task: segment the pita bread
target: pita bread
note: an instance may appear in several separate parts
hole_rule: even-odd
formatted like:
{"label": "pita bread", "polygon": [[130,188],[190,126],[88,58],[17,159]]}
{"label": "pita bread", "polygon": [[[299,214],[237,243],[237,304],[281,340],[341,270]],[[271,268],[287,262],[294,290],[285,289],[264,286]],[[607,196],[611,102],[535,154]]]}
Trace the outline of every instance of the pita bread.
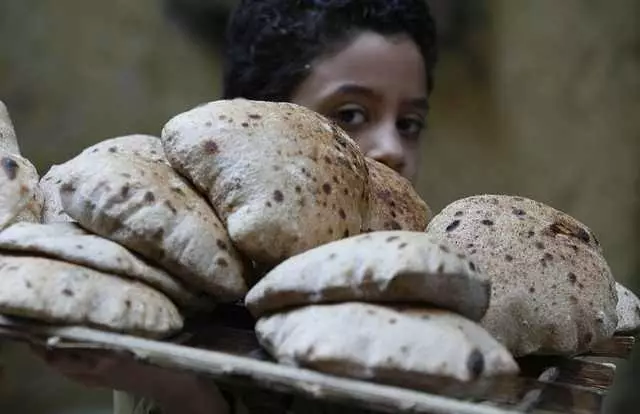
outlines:
{"label": "pita bread", "polygon": [[260,319],[255,329],[259,341],[280,363],[308,368],[332,374],[371,380],[392,381],[407,386],[430,383],[442,385],[443,380],[469,381],[482,377],[517,374],[519,368],[508,351],[479,326],[461,316],[441,310],[420,309],[408,314],[381,306],[359,303],[344,303],[332,305],[317,305],[304,307]]}
{"label": "pita bread", "polygon": [[476,320],[481,319],[489,305],[490,287],[488,279],[478,272],[474,263],[470,261],[456,249],[424,233],[397,231],[365,234],[324,245],[293,257],[276,267],[251,289],[245,299],[245,304],[252,314],[257,317],[289,307],[318,303],[353,301],[380,302],[418,302],[452,310]]}
{"label": "pita bread", "polygon": [[62,178],[60,194],[64,211],[88,230],[118,243],[160,265],[173,275],[180,277],[186,285],[205,292],[222,301],[232,301],[241,298],[247,292],[243,278],[244,268],[241,258],[236,252],[224,228],[210,207],[170,166],[131,156],[113,154],[109,155],[88,155],[84,154],[70,161],[69,174]]}
{"label": "pita bread", "polygon": [[60,187],[63,181],[63,177],[67,176],[69,172],[66,163],[61,165],[53,165],[45,175],[41,179],[39,183],[39,187],[44,199],[42,213],[42,223],[71,222],[75,221],[65,213],[61,202],[59,193]]}
{"label": "pita bread", "polygon": [[6,153],[16,155],[20,155],[20,151],[15,131],[7,109],[3,102],[0,100],[0,153]]}
{"label": "pita bread", "polygon": [[635,294],[620,283],[616,283],[616,288],[618,299],[616,310],[618,318],[616,333],[637,333],[640,329],[640,299]]}
{"label": "pita bread", "polygon": [[291,256],[332,241],[359,234],[368,213],[368,173],[364,159],[355,143],[339,128],[311,110],[289,103],[260,102],[237,99],[205,104],[175,117],[165,125],[162,135],[165,152],[172,166],[194,183],[197,188],[207,196],[228,230],[231,238],[241,252],[257,262],[274,265]]}
{"label": "pita bread", "polygon": [[366,157],[369,173],[370,191],[370,205],[369,222],[365,227],[366,231],[402,230],[423,232],[432,216],[431,209],[419,196],[409,181],[392,169],[383,164],[372,159]]}
{"label": "pita bread", "polygon": [[169,163],[165,155],[162,143],[159,137],[142,134],[134,134],[108,139],[100,142],[89,147],[82,151],[82,154],[92,154],[103,153],[131,155],[149,160],[155,162]]}
{"label": "pita bread", "polygon": [[111,275],[68,263],[41,258],[0,255],[0,312],[10,315],[37,319],[45,322],[96,326],[104,329],[152,337],[165,336],[181,329],[183,322],[178,311],[170,300],[160,293],[142,284],[125,280]]}
{"label": "pita bread", "polygon": [[[142,134],[135,134],[104,140],[83,150],[81,154],[103,154],[108,155],[113,154],[130,155],[143,158],[155,162],[162,162],[168,164],[164,152],[160,138]],[[64,222],[73,222],[74,220],[65,213],[60,200],[59,189],[63,178],[69,174],[68,168],[71,164],[53,165],[46,174],[41,178],[39,186],[43,194],[44,200],[42,212],[42,220],[45,223]]]}
{"label": "pita bread", "polygon": [[544,204],[520,197],[491,195],[482,195],[459,200],[449,205],[430,222],[427,232],[450,242],[464,250],[490,277],[492,285],[491,304],[482,322],[483,326],[517,356],[533,353],[550,354],[573,354],[588,350],[590,346],[613,335],[617,322],[615,281],[601,251],[598,241],[588,228],[573,218]]}
{"label": "pita bread", "polygon": [[211,308],[210,301],[200,297],[186,289],[183,285],[161,269],[148,264],[122,246],[109,240],[89,233],[74,223],[59,222],[50,224],[19,223],[8,228],[0,234],[0,249],[9,252],[41,255],[54,259],[88,267],[97,270],[137,280],[149,285],[165,294],[179,305],[189,308]]}
{"label": "pita bread", "polygon": [[0,153],[0,230],[21,219],[28,218],[32,208],[36,210],[32,213],[37,214],[38,200],[37,188],[38,180],[38,175],[34,166],[26,159],[18,155],[14,155],[5,153]]}

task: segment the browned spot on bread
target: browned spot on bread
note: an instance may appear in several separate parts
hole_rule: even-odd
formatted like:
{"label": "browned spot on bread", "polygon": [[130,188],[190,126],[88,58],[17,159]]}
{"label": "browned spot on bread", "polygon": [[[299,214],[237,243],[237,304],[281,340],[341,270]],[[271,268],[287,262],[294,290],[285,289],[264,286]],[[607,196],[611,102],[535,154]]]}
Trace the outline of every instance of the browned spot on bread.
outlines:
{"label": "browned spot on bread", "polygon": [[223,258],[218,258],[216,261],[216,265],[218,265],[220,267],[228,267],[229,263]]}
{"label": "browned spot on bread", "polygon": [[208,140],[203,143],[203,145],[205,153],[209,154],[211,155],[216,154],[219,152],[219,148],[217,143],[212,140]]}
{"label": "browned spot on bread", "polygon": [[539,241],[535,243],[535,245],[538,249],[543,250],[545,247],[543,243]]}
{"label": "browned spot on bread", "polygon": [[279,190],[275,190],[273,195],[273,199],[277,202],[280,203],[284,200],[284,196],[282,192]]}
{"label": "browned spot on bread", "polygon": [[144,201],[151,203],[155,201],[155,196],[152,191],[147,191],[144,196]]}
{"label": "browned spot on bread", "polygon": [[71,183],[65,183],[60,186],[60,191],[63,192],[75,192],[76,189],[74,187]]}
{"label": "browned spot on bread", "polygon": [[228,248],[227,244],[222,240],[218,239],[216,241],[217,246],[222,250],[227,250]]}
{"label": "browned spot on bread", "polygon": [[62,294],[66,296],[70,297],[74,296],[74,294],[72,290],[68,288],[66,288],[62,290]]}
{"label": "browned spot on bread", "polygon": [[481,221],[482,224],[488,226],[493,226],[494,224],[493,220],[485,219]]}
{"label": "browned spot on bread", "polygon": [[322,187],[322,189],[327,195],[331,194],[332,190],[331,184],[327,183],[324,183]]}
{"label": "browned spot on bread", "polygon": [[526,212],[523,210],[518,208],[514,208],[512,211],[514,215],[521,217],[526,215]]}
{"label": "browned spot on bread", "polygon": [[125,185],[121,187],[121,189],[120,194],[123,199],[127,199],[129,197],[130,193],[130,189],[129,185]]}
{"label": "browned spot on bread", "polygon": [[463,211],[457,211],[454,215],[454,217],[460,217],[464,215]]}
{"label": "browned spot on bread", "polygon": [[506,255],[505,256],[505,260],[508,262],[512,262],[513,260],[513,256],[512,256],[508,254]]}
{"label": "browned spot on bread", "polygon": [[568,274],[568,278],[571,283],[574,284],[577,282],[577,277],[573,272],[569,272]]}
{"label": "browned spot on bread", "polygon": [[402,243],[397,247],[401,250],[407,247],[409,245],[406,243]]}
{"label": "browned spot on bread", "polygon": [[589,233],[581,227],[572,223],[565,222],[559,221],[555,221],[549,228],[550,232],[555,235],[562,234],[571,237],[576,238],[588,244],[591,240]]}
{"label": "browned spot on bread", "polygon": [[177,214],[177,210],[172,204],[169,200],[165,200],[164,203],[164,204],[173,214]]}
{"label": "browned spot on bread", "polygon": [[341,219],[344,220],[346,219],[346,214],[344,210],[345,209],[340,208],[338,212]]}
{"label": "browned spot on bread", "polygon": [[481,352],[477,350],[472,351],[467,361],[467,367],[473,378],[477,378],[483,374],[485,367],[485,361],[483,356]]}
{"label": "browned spot on bread", "polygon": [[391,236],[386,239],[387,244],[388,243],[390,243],[399,239],[399,237],[397,236]]}
{"label": "browned spot on bread", "polygon": [[4,171],[9,180],[13,180],[17,177],[17,173],[19,169],[19,167],[15,160],[9,157],[3,157],[1,161],[1,164]]}
{"label": "browned spot on bread", "polygon": [[460,224],[460,220],[455,220],[445,228],[446,232],[451,232],[458,228]]}

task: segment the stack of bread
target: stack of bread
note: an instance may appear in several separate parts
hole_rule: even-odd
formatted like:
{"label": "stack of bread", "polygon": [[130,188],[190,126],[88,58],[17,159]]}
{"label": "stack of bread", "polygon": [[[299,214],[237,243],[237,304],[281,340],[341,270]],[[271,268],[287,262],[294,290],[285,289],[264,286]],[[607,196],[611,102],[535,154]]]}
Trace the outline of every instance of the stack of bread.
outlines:
{"label": "stack of bread", "polygon": [[256,333],[261,345],[279,361],[335,374],[411,384],[446,379],[465,381],[487,376],[516,374],[519,368],[512,357],[533,353],[569,354],[583,351],[617,331],[634,331],[640,323],[639,299],[628,291],[619,303],[615,283],[592,231],[569,216],[532,200],[506,196],[481,196],[455,201],[432,220],[432,212],[406,179],[380,163],[364,157],[348,134],[320,115],[294,104],[234,100],[207,103],[178,115],[165,124],[159,136],[131,135],[106,140],[86,149],[71,160],[52,167],[40,181],[34,167],[19,155],[15,133],[3,105],[0,109],[0,313],[54,323],[75,324],[159,339],[181,330],[184,316],[242,299],[257,320]]}

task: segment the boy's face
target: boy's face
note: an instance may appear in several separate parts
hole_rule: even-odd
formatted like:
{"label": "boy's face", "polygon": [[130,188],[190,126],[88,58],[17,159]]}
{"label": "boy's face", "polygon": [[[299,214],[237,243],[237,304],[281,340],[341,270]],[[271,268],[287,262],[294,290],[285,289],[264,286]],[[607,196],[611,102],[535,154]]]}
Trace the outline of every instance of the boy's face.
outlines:
{"label": "boy's face", "polygon": [[291,101],[316,111],[336,121],[359,145],[364,154],[389,166],[408,178],[413,179],[418,167],[420,151],[419,147],[427,113],[426,74],[423,60],[418,48],[408,37],[385,37],[368,31],[359,35],[338,53],[318,60],[312,66],[310,76],[296,89]]}

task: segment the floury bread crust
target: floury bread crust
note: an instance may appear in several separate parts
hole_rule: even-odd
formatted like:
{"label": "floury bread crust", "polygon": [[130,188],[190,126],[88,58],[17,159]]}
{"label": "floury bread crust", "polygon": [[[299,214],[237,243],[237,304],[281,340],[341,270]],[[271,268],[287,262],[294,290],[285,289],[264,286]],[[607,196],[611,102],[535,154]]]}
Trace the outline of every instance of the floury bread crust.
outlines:
{"label": "floury bread crust", "polygon": [[375,231],[396,230],[417,231],[421,232],[425,230],[429,221],[432,217],[432,212],[429,206],[421,198],[408,180],[389,167],[370,158],[366,158],[369,173],[370,195],[370,209],[369,220],[365,227],[365,231]]}
{"label": "floury bread crust", "polygon": [[204,291],[219,301],[232,301],[242,298],[246,292],[243,261],[235,250],[222,224],[206,201],[168,165],[133,156],[107,153],[90,155],[82,154],[71,161],[70,173],[64,177],[60,187],[60,195],[64,211],[82,226],[94,233],[114,241],[141,255],[150,261],[159,265],[194,289]]}
{"label": "floury bread crust", "polygon": [[3,153],[16,155],[20,155],[20,151],[14,127],[7,109],[4,103],[0,100],[0,153]]}
{"label": "floury bread crust", "polygon": [[190,308],[203,308],[212,307],[209,300],[186,289],[184,285],[162,270],[145,262],[122,246],[112,241],[93,234],[89,233],[74,223],[60,222],[48,224],[22,223],[15,224],[0,233],[0,250],[17,254],[31,254],[35,256],[43,256],[58,260],[88,267],[100,271],[140,281],[164,293],[181,307]]}
{"label": "floury bread crust", "polygon": [[517,356],[533,353],[550,354],[572,354],[586,351],[594,344],[613,335],[617,323],[615,282],[596,238],[588,228],[570,216],[541,203],[526,198],[501,195],[481,195],[458,200],[443,209],[429,224],[427,233],[452,243],[465,251],[491,279],[492,289],[491,304],[482,322],[483,326]]}
{"label": "floury bread crust", "polygon": [[238,99],[208,103],[176,116],[165,125],[162,134],[165,152],[172,166],[191,181],[210,201],[227,228],[231,239],[241,252],[256,262],[274,265],[290,257],[325,243],[358,234],[366,222],[369,209],[368,173],[365,161],[356,144],[343,131],[323,117],[303,107],[287,103],[260,102]]}
{"label": "floury bread crust", "polygon": [[616,333],[637,333],[640,329],[640,299],[631,291],[620,283],[616,283],[616,286],[618,301],[616,309],[618,317],[618,322],[616,330]]}
{"label": "floury bread crust", "polygon": [[[113,154],[128,155],[133,157],[142,158],[155,162],[160,162],[168,164],[160,139],[154,136],[139,134],[134,134],[108,139],[100,142],[89,147],[82,151],[81,155]],[[44,197],[44,206],[42,212],[42,219],[43,223],[70,222],[75,221],[65,213],[60,200],[59,190],[65,176],[69,174],[69,168],[73,166],[70,162],[52,166],[40,181],[39,185]]]}
{"label": "floury bread crust", "polygon": [[180,330],[183,324],[182,318],[173,303],[162,294],[142,284],[72,264],[43,258],[10,256],[2,254],[0,258],[0,312],[9,315],[32,318],[47,322],[95,326],[114,331],[149,337],[162,337]]}
{"label": "floury bread crust", "polygon": [[482,377],[517,374],[518,367],[509,352],[478,325],[456,314],[440,310],[415,308],[402,311],[371,304],[357,303],[343,303],[330,305],[312,305],[264,317],[257,322],[256,331],[259,341],[280,363],[309,368],[328,373],[350,377],[396,382],[404,386],[432,381],[440,385],[444,379],[468,381]]}
{"label": "floury bread crust", "polygon": [[481,319],[489,305],[490,287],[488,279],[477,271],[475,264],[454,248],[422,232],[389,231],[365,234],[327,244],[293,257],[276,267],[251,289],[244,300],[246,305],[255,317],[295,306],[349,301],[418,303],[453,310],[475,320]]}
{"label": "floury bread crust", "polygon": [[42,198],[38,188],[38,174],[34,166],[26,159],[18,155],[0,152],[0,230],[20,220],[39,221]]}

